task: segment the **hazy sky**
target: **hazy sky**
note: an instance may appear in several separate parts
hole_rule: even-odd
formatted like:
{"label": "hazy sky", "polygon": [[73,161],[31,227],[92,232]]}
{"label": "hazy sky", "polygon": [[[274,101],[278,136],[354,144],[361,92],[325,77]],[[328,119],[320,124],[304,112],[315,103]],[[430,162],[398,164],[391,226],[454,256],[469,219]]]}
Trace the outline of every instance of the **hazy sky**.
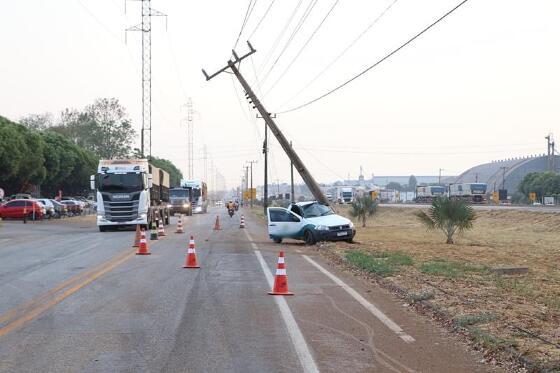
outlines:
{"label": "hazy sky", "polygon": [[[361,165],[367,175],[436,175],[441,167],[444,175],[458,174],[474,165],[496,159],[546,152],[545,134],[559,130],[560,118],[559,90],[560,84],[560,1],[472,0],[396,55],[338,92],[298,111],[278,115],[278,123],[318,181],[331,181],[357,175]],[[81,108],[99,97],[116,97],[125,106],[138,131],[141,125],[140,32],[129,33],[126,45],[124,29],[139,23],[141,4],[137,1],[127,1],[127,14],[122,0],[20,0],[4,2],[0,16],[0,114],[15,120],[28,113],[58,112],[67,107]],[[255,119],[256,112],[248,106],[238,83],[225,73],[206,83],[200,68],[211,73],[225,65],[244,18],[249,0],[193,1],[152,0],[152,7],[168,15],[167,31],[165,19],[154,18],[152,35],[153,109],[153,154],[173,160],[185,173],[187,164],[186,127],[180,123],[186,112],[180,107],[192,96],[195,111],[195,176],[202,177],[202,146],[206,143],[211,160],[231,187],[238,183],[246,160],[259,160],[254,172],[255,179],[262,181],[262,120]],[[366,68],[460,2],[448,0],[415,1],[411,0],[318,0],[296,34],[290,37],[308,6],[313,6],[314,0],[276,0],[261,25],[255,29],[272,0],[257,0],[237,47],[238,54],[246,53],[248,36],[258,53],[243,62],[240,68],[270,112],[278,112],[311,100]],[[288,181],[290,165],[275,139],[271,146],[270,179]],[[330,63],[392,4],[389,10],[335,63]],[[333,5],[332,11],[296,60],[292,61]],[[308,86],[309,82],[330,64],[329,68]]]}

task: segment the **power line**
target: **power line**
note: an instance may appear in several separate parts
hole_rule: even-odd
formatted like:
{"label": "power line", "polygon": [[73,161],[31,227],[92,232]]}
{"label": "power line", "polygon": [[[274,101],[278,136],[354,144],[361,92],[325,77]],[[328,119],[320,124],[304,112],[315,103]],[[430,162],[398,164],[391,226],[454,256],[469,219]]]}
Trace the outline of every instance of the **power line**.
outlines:
{"label": "power line", "polygon": [[467,2],[469,0],[463,0],[457,5],[424,29],[415,35],[407,41],[379,60],[359,73],[336,87],[316,98],[305,103],[287,110],[281,111],[277,113],[279,114],[287,113],[298,110],[302,108],[310,105],[328,96],[342,88],[357,79],[389,58],[411,43],[441,21]]}
{"label": "power line", "polygon": [[269,12],[276,0],[272,0],[270,4],[266,10],[264,14],[258,22],[254,29],[253,30],[249,35],[247,39],[250,40],[268,14]]}
{"label": "power line", "polygon": [[305,22],[311,12],[319,0],[311,0],[304,12],[300,18],[297,24],[280,53],[276,58],[269,70],[261,80],[261,84],[264,83],[270,74],[293,40],[295,36],[299,31]]}
{"label": "power line", "polygon": [[249,0],[249,4],[248,4],[247,8],[242,25],[239,32],[236,40],[234,45],[232,49],[235,49],[238,43],[244,29],[255,5],[256,5],[257,0],[254,1],[254,4],[253,0]]}
{"label": "power line", "polygon": [[267,95],[277,84],[285,75],[287,72],[299,57],[303,51],[321,27],[332,12],[340,0],[335,0],[335,1],[329,10],[304,44],[300,49],[295,56],[284,70],[277,79],[267,91],[263,97]]}
{"label": "power line", "polygon": [[288,19],[280,33],[275,40],[271,48],[266,55],[261,65],[258,70],[262,72],[278,46],[284,34],[287,30],[303,1],[304,0],[299,0],[296,6],[290,15]]}
{"label": "power line", "polygon": [[294,95],[287,100],[281,105],[280,104],[280,109],[297,97],[306,89],[312,84],[329,69],[342,57],[346,54],[346,52],[354,46],[370,29],[378,23],[393,6],[398,0],[394,0],[355,38],[352,41],[349,45],[345,48],[322,70],[302,88]]}

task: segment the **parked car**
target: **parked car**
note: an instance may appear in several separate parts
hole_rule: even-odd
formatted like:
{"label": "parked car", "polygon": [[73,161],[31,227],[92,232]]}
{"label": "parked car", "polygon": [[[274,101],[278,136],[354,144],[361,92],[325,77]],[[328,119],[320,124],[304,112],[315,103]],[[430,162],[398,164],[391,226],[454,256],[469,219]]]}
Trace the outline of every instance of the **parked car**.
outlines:
{"label": "parked car", "polygon": [[45,218],[49,218],[48,219],[52,218],[56,216],[56,213],[54,205],[49,199],[43,198],[35,199],[35,200],[45,207],[46,213]]}
{"label": "parked car", "polygon": [[7,200],[24,199],[32,199],[32,197],[30,194],[24,193],[18,193],[16,194],[10,195],[7,199]]}
{"label": "parked car", "polygon": [[73,200],[63,200],[59,202],[63,204],[67,207],[68,215],[79,215],[83,212],[83,208],[81,204],[77,201]]}
{"label": "parked car", "polygon": [[22,219],[25,217],[28,219],[42,219],[46,212],[45,208],[38,202],[33,200],[25,199],[16,199],[7,202],[0,206],[0,216],[2,219],[11,218],[18,219]]}
{"label": "parked car", "polygon": [[51,203],[53,203],[54,209],[55,209],[56,217],[60,217],[67,216],[68,214],[68,210],[66,206],[58,201],[53,199],[50,199]]}
{"label": "parked car", "polygon": [[269,237],[276,243],[281,243],[284,238],[291,238],[305,241],[306,244],[310,245],[314,244],[318,241],[331,241],[344,240],[351,243],[356,233],[353,223],[348,219],[339,215],[335,214],[331,208],[315,201],[309,202],[302,202],[291,204],[288,208],[276,207],[270,207],[267,209]]}

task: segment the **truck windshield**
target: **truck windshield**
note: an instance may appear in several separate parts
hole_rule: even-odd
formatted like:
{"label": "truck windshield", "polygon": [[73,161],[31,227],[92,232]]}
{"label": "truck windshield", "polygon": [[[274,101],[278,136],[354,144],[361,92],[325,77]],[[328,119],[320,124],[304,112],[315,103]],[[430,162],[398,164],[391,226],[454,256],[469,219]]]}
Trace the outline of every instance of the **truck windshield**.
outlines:
{"label": "truck windshield", "polygon": [[309,218],[323,216],[333,214],[332,210],[327,206],[319,204],[320,203],[313,203],[306,205],[302,206],[303,213],[304,217]]}
{"label": "truck windshield", "polygon": [[189,197],[189,191],[186,189],[172,189],[168,192],[170,192],[170,197],[173,198],[185,198],[185,199]]}
{"label": "truck windshield", "polygon": [[99,180],[98,187],[99,191],[106,192],[130,192],[143,190],[144,188],[141,174],[131,173],[125,174],[103,174],[99,175]]}

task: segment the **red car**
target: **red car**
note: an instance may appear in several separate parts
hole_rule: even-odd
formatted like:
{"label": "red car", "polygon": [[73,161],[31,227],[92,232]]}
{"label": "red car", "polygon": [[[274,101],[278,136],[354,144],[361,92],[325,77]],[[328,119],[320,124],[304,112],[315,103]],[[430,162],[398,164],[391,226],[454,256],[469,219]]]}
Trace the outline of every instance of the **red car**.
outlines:
{"label": "red car", "polygon": [[33,200],[25,199],[15,199],[17,200],[12,200],[0,206],[0,217],[4,219],[7,218],[16,218],[21,219],[25,216],[29,219],[42,219],[45,213],[45,208],[37,202]]}

